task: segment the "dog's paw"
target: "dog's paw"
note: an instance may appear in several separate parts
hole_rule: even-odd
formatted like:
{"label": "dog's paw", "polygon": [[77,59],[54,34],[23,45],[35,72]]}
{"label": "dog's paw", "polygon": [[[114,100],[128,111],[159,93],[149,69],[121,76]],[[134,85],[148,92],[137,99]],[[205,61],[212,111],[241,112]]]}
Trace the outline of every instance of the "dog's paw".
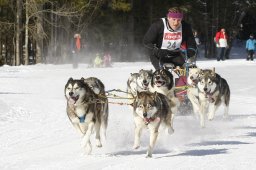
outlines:
{"label": "dog's paw", "polygon": [[170,135],[174,133],[174,129],[171,127],[169,128],[168,129],[168,134]]}
{"label": "dog's paw", "polygon": [[208,116],[208,120],[211,121],[213,120],[214,116],[210,114]]}
{"label": "dog's paw", "polygon": [[102,143],[101,142],[99,139],[96,139],[96,147],[102,147]]}
{"label": "dog's paw", "polygon": [[75,117],[71,119],[72,123],[76,123],[76,124],[80,123],[80,121],[78,117]]}
{"label": "dog's paw", "polygon": [[201,128],[205,128],[205,123],[204,122],[200,122],[200,126]]}
{"label": "dog's paw", "polygon": [[223,115],[224,120],[225,119],[229,119],[230,118],[228,114],[227,113]]}
{"label": "dog's paw", "polygon": [[88,144],[85,149],[85,153],[88,155],[90,155],[92,151],[92,146]]}
{"label": "dog's paw", "polygon": [[200,126],[203,130],[205,127],[205,125],[200,125]]}
{"label": "dog's paw", "polygon": [[137,149],[141,146],[138,145],[134,145],[133,148],[134,149],[136,150]]}
{"label": "dog's paw", "polygon": [[152,158],[152,154],[148,154],[147,153],[146,158]]}

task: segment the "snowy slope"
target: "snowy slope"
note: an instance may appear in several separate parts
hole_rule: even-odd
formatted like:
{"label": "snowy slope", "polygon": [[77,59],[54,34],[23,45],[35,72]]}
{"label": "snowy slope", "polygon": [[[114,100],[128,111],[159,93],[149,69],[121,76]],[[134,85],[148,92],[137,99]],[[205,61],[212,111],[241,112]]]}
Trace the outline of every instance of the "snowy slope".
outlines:
{"label": "snowy slope", "polygon": [[137,72],[141,69],[154,69],[149,62],[131,63],[115,63],[113,68],[87,68],[85,64],[79,65],[78,69],[73,69],[71,65],[40,65],[12,67],[6,66],[0,67],[0,79],[1,83],[0,90],[0,169],[10,170],[15,169],[62,169],[72,170],[81,169],[102,169],[106,170],[121,169],[194,169],[198,170],[213,169],[247,170],[255,169],[256,161],[256,78],[256,63],[238,59],[220,62],[214,60],[204,61],[198,61],[197,65],[201,68],[209,68],[216,67],[216,71],[229,82],[231,92],[230,115],[228,119],[222,119],[222,106],[218,111],[213,122],[206,121],[206,128],[202,129],[198,126],[200,122],[191,115],[185,116],[177,116],[174,121],[175,134],[169,136],[164,133],[160,135],[151,159],[144,158],[149,140],[147,131],[143,131],[141,147],[139,150],[132,150],[134,125],[130,106],[110,104],[110,111],[109,124],[107,132],[107,140],[103,142],[103,148],[93,147],[92,155],[84,156],[80,146],[80,137],[73,128],[66,114],[66,102],[64,96],[64,87],[69,77],[77,78],[95,76],[102,80],[107,90],[114,89],[126,90],[126,81],[131,72]]}

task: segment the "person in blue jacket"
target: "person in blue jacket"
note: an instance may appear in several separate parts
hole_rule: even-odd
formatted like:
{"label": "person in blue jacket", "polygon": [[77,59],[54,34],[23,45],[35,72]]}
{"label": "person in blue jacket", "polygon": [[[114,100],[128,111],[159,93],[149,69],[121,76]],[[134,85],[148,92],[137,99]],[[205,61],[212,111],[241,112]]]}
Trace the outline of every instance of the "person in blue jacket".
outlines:
{"label": "person in blue jacket", "polygon": [[248,54],[247,56],[247,60],[252,60],[253,62],[254,56],[254,52],[256,49],[256,40],[254,38],[253,34],[251,34],[250,37],[246,42],[246,50]]}

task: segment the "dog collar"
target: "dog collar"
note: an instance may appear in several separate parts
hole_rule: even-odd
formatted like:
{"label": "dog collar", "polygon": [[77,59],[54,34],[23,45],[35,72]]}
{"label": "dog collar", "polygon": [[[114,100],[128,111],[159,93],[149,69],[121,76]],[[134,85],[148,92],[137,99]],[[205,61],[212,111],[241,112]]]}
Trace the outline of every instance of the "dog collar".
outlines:
{"label": "dog collar", "polygon": [[208,98],[209,102],[211,103],[215,102],[214,98],[212,96],[214,92],[212,93],[207,93],[205,94],[205,98]]}
{"label": "dog collar", "polygon": [[155,118],[149,117],[151,118],[144,118],[145,124],[147,125],[151,122],[155,121],[155,120],[159,121],[161,119],[158,117],[153,117]]}

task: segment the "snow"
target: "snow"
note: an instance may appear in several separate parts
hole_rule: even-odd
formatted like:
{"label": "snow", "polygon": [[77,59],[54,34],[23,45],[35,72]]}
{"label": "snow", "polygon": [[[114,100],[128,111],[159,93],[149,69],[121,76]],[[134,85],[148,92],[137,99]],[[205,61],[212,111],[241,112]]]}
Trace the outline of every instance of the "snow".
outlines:
{"label": "snow", "polygon": [[156,143],[152,158],[145,158],[147,148],[149,141],[148,130],[143,130],[140,150],[132,150],[134,127],[131,107],[126,105],[110,104],[109,123],[107,131],[107,138],[103,143],[103,148],[97,148],[93,146],[92,155],[84,155],[80,145],[81,138],[72,126],[66,114],[66,101],[64,97],[64,86],[70,77],[77,78],[94,76],[102,80],[107,90],[114,89],[126,90],[126,82],[130,73],[137,72],[141,69],[154,69],[149,62],[121,63],[114,63],[113,68],[87,68],[86,64],[80,64],[77,69],[73,69],[71,64],[61,65],[47,65],[43,64],[13,67],[7,66],[0,67],[0,96],[0,170],[14,170],[12,169],[32,170],[59,169],[63,170],[94,169],[115,170],[127,169],[168,170],[172,169],[187,170],[211,170],[215,169],[222,170],[229,170],[255,169],[256,161],[256,90],[254,91],[256,84],[256,63],[252,61],[245,61],[245,59],[232,59],[219,62],[212,60],[203,60],[196,62],[199,68],[216,68],[216,72],[226,79],[231,89],[230,115],[228,119],[223,118],[223,107],[219,108],[213,121],[206,121],[206,128],[200,128],[199,121],[191,115],[175,117],[174,124],[175,133],[171,135],[161,133]]}

